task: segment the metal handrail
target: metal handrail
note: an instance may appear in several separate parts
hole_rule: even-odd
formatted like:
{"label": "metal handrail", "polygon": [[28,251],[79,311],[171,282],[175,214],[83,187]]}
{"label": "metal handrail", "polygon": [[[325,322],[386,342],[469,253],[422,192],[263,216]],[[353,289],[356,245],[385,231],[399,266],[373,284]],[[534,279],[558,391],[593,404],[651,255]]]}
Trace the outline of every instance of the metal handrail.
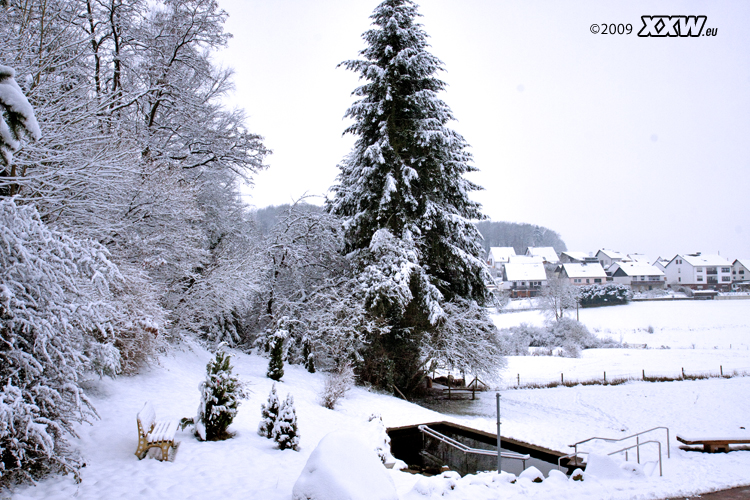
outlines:
{"label": "metal handrail", "polygon": [[573,445],[569,445],[569,447],[574,447],[576,455],[578,451],[578,445],[594,440],[601,440],[609,442],[617,442],[636,437],[637,441],[635,447],[637,448],[638,462],[640,464],[640,451],[639,444],[640,446],[639,436],[658,429],[666,429],[668,458],[671,458],[670,445],[669,429],[663,426],[659,426],[629,436],[617,439],[597,437],[593,437],[576,443]]}
{"label": "metal handrail", "polygon": [[[641,445],[651,443],[655,443],[658,445],[659,453],[659,461],[660,477],[663,476],[662,459],[661,446],[661,442],[657,440],[650,440],[638,444],[608,453],[608,457],[609,456],[638,447]],[[563,456],[558,458],[558,470],[561,470],[561,463],[563,459],[576,457],[580,454],[585,454],[589,456],[590,452],[580,451],[575,451],[574,453]],[[627,460],[627,453],[626,455],[626,462]]]}
{"label": "metal handrail", "polygon": [[[472,448],[438,432],[425,425],[420,425],[416,428],[422,432],[457,449],[465,454],[474,454],[492,456],[498,456],[496,451]],[[531,458],[529,454],[520,454],[513,452],[501,452],[501,456],[504,458],[523,460],[523,467],[525,470],[525,461]]]}

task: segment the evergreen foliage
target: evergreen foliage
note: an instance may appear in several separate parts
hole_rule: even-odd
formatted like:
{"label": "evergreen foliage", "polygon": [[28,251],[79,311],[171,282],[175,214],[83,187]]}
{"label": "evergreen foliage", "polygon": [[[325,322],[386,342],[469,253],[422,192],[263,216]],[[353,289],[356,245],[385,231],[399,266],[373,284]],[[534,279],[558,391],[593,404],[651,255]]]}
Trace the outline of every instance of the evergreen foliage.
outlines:
{"label": "evergreen foliage", "polygon": [[344,67],[357,73],[366,82],[353,92],[358,99],[345,114],[355,122],[345,131],[357,137],[354,148],[339,166],[338,184],[332,188],[334,196],[326,208],[344,220],[344,251],[355,260],[367,311],[385,320],[390,329],[367,339],[368,347],[359,368],[361,380],[383,386],[394,383],[409,391],[420,380],[422,346],[430,339],[424,334],[440,326],[446,319],[445,303],[459,299],[474,302],[481,306],[491,300],[485,284],[492,281],[483,261],[481,238],[472,220],[483,219],[479,205],[469,199],[469,193],[480,188],[463,177],[474,170],[466,139],[446,126],[454,118],[449,108],[437,95],[446,85],[435,75],[443,69],[441,61],[428,51],[427,35],[417,21],[417,6],[409,0],[386,0],[377,7],[371,17],[374,27],[362,35],[368,46],[360,52],[361,59],[342,62]]}
{"label": "evergreen foliage", "polygon": [[231,355],[224,351],[221,345],[215,355],[214,359],[210,360],[206,368],[206,380],[200,384],[201,398],[195,423],[196,431],[200,439],[212,441],[226,439],[230,437],[227,430],[237,414],[241,399],[245,399],[247,395],[245,384],[232,374]]}
{"label": "evergreen foliage", "polygon": [[270,347],[270,357],[266,376],[276,381],[280,381],[284,374],[284,345],[289,335],[287,330],[279,328],[274,333],[269,339]]}
{"label": "evergreen foliage", "polygon": [[632,291],[625,285],[618,283],[607,283],[605,284],[585,285],[578,287],[578,296],[580,304],[584,307],[610,305],[616,305],[628,303],[632,297]]}
{"label": "evergreen foliage", "polygon": [[292,395],[287,393],[287,396],[280,406],[278,415],[273,426],[273,438],[281,450],[290,449],[298,452],[299,446],[299,436],[296,412]]}
{"label": "evergreen foliage", "polygon": [[268,397],[267,403],[261,405],[261,420],[259,424],[258,433],[260,435],[270,439],[273,438],[273,434],[274,426],[279,414],[280,406],[280,402],[277,393],[276,388],[274,383]]}

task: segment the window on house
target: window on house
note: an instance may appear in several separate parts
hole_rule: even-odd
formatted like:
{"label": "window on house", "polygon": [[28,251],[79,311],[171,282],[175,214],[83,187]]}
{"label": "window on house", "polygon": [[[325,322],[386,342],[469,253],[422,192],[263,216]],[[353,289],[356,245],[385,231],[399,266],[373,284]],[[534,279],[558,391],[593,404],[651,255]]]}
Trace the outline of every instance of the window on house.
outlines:
{"label": "window on house", "polygon": [[744,269],[740,269],[739,274],[744,274]]}
{"label": "window on house", "polygon": [[678,282],[681,282],[681,278],[679,276],[678,278]]}
{"label": "window on house", "polygon": [[697,279],[698,282],[702,282],[704,278],[702,277],[704,276],[698,276]]}
{"label": "window on house", "polygon": [[722,276],[722,282],[729,282],[731,281],[731,277],[729,276]]}
{"label": "window on house", "polygon": [[697,267],[696,270],[696,272],[701,272],[704,270],[700,267]]}
{"label": "window on house", "polygon": [[730,272],[730,268],[726,267],[722,267],[721,270],[722,273],[728,273]]}
{"label": "window on house", "polygon": [[586,282],[587,284],[590,283],[590,279],[586,279]]}
{"label": "window on house", "polygon": [[574,278],[574,283],[581,283],[581,279],[576,278],[575,280]]}
{"label": "window on house", "polygon": [[597,283],[601,283],[601,279],[594,279],[594,282]]}

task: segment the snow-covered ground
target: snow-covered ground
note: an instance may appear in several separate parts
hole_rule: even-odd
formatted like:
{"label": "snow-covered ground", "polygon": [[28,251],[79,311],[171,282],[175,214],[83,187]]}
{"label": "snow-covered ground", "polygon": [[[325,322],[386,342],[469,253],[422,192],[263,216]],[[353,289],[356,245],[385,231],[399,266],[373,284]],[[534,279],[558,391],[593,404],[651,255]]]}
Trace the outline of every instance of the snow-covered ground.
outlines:
{"label": "snow-covered ground", "polygon": [[[102,420],[80,427],[80,439],[73,441],[87,461],[79,485],[69,477],[54,477],[31,487],[20,487],[10,495],[12,499],[211,498],[291,499],[293,486],[321,438],[332,431],[350,431],[366,437],[370,431],[369,415],[379,413],[388,427],[440,420],[449,420],[495,432],[495,393],[486,393],[479,401],[445,408],[456,415],[445,416],[398,399],[355,387],[334,411],[323,408],[319,402],[324,375],[310,374],[298,367],[286,366],[283,382],[276,385],[280,397],[294,395],[301,440],[299,452],[275,449],[273,442],[256,435],[261,403],[265,402],[273,382],[265,377],[267,359],[238,353],[234,359],[235,373],[251,384],[252,394],[243,404],[231,428],[236,437],[224,442],[199,442],[187,431],[177,433],[180,446],[172,463],[134,457],[137,440],[135,416],[147,398],[155,404],[158,417],[180,418],[194,415],[199,401],[198,387],[211,354],[195,345],[192,350],[175,351],[139,376],[91,382],[89,392]],[[658,426],[668,426],[671,433],[671,458],[664,460],[664,477],[659,477],[652,451],[643,449],[645,466],[632,473],[610,468],[613,478],[587,476],[582,483],[555,476],[537,484],[523,478],[512,484],[494,474],[424,478],[393,470],[389,473],[402,500],[433,498],[472,499],[498,498],[645,499],[690,495],[750,483],[750,449],[723,454],[705,454],[680,450],[673,435],[750,436],[750,377],[662,383],[632,382],[618,386],[583,386],[538,390],[502,390],[503,435],[567,452],[571,443],[594,436],[619,437]],[[602,370],[665,371],[674,367],[694,371],[733,367],[750,367],[749,301],[692,302],[642,303],[581,311],[581,318],[590,328],[632,344],[665,345],[671,349],[625,349],[585,351],[581,359],[542,357],[511,357],[504,379],[520,377],[598,376]],[[542,321],[538,313],[513,313],[496,316],[499,325]],[[648,438],[666,442],[663,431],[654,431]],[[331,467],[347,468],[347,463],[332,463]],[[606,451],[598,444],[591,451]]]}

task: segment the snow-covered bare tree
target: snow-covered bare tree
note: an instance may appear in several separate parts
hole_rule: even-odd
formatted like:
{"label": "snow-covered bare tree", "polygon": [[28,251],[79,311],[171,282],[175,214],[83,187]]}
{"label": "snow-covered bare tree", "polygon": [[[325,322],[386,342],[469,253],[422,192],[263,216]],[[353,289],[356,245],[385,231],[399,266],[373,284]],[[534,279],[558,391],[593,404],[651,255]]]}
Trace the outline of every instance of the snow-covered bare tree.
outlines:
{"label": "snow-covered bare tree", "polygon": [[556,273],[548,271],[547,282],[540,296],[541,303],[545,313],[549,319],[553,319],[559,321],[563,318],[566,311],[575,308],[577,303],[578,291],[577,287],[571,283],[567,278],[561,277]]}
{"label": "snow-covered bare tree", "polygon": [[[470,193],[481,188],[466,179],[465,174],[475,171],[465,138],[446,126],[454,117],[448,106],[437,96],[446,86],[436,75],[443,69],[441,61],[428,51],[427,35],[417,21],[417,6],[409,0],[386,0],[377,7],[371,17],[374,27],[362,35],[368,46],[360,52],[361,59],[345,61],[342,66],[359,74],[364,83],[353,92],[357,99],[345,115],[354,122],[346,131],[357,137],[354,148],[339,166],[338,184],[332,188],[334,195],[328,206],[330,212],[344,218],[345,252],[354,255],[365,292],[366,308],[386,320],[391,327],[386,335],[369,339],[370,360],[383,360],[378,366],[371,366],[360,373],[361,379],[384,385],[396,384],[409,390],[419,381],[423,365],[423,348],[430,339],[429,333],[446,321],[446,303],[457,300],[474,302],[481,307],[491,299],[485,284],[492,281],[482,259],[481,237],[472,221],[482,219],[479,205],[468,197]],[[487,372],[492,371],[495,358],[487,357]]]}

